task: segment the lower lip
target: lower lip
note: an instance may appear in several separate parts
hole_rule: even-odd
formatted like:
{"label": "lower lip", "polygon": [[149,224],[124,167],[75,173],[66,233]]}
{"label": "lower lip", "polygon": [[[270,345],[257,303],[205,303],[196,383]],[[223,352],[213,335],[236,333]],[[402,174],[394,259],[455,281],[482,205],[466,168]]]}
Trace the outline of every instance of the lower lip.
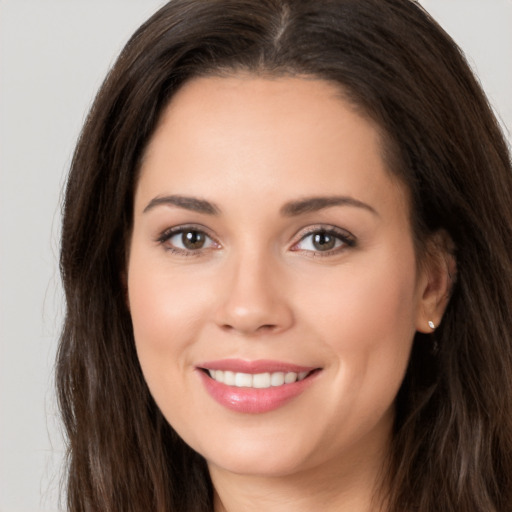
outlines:
{"label": "lower lip", "polygon": [[318,372],[315,372],[304,379],[290,384],[286,384],[279,386],[260,389],[245,387],[241,387],[229,386],[216,381],[210,377],[202,370],[197,370],[209,394],[221,405],[231,410],[241,413],[245,413],[256,414],[268,412],[277,409],[299,395],[308,387],[312,384]]}

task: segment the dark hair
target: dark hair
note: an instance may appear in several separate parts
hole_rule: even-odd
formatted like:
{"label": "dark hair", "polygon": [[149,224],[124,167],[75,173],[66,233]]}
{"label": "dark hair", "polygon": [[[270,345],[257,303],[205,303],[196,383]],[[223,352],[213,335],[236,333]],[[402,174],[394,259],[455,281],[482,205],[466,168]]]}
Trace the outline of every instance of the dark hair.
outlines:
{"label": "dark hair", "polygon": [[431,233],[444,229],[454,242],[458,272],[443,322],[434,335],[439,351],[432,355],[432,335],[416,334],[408,370],[397,399],[397,412],[387,477],[390,511],[432,511],[511,512],[512,503],[512,173],[508,149],[488,103],[458,47],[415,1],[405,0],[173,0],[156,13],[131,38],[101,88],[85,124],[71,165],[64,206],[61,263],[67,310],[57,362],[57,382],[60,404],[69,439],[68,506],[70,511],[212,511],[212,488],[204,459],[185,444],[164,419],[147,389],[137,358],[125,288],[126,249],[131,229],[134,190],[142,155],[163,110],[179,87],[195,76],[249,71],[256,74],[314,76],[336,83],[354,106],[377,124],[383,134],[389,167],[410,189],[415,236],[420,243]]}

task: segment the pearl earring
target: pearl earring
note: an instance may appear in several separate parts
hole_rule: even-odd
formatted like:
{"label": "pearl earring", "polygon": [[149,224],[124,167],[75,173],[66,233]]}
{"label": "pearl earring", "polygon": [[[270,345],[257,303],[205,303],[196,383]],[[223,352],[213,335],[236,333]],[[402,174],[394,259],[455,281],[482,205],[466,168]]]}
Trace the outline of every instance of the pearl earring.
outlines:
{"label": "pearl earring", "polygon": [[434,331],[436,328],[436,326],[433,321],[429,320],[428,322],[428,326]]}

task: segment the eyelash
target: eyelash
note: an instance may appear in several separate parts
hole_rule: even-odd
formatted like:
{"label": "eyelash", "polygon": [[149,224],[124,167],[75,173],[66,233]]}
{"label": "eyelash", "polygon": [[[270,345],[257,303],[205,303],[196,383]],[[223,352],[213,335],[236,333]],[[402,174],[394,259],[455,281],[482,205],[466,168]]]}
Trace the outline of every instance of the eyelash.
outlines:
{"label": "eyelash", "polygon": [[[290,250],[294,252],[301,252],[307,254],[311,257],[325,257],[332,256],[348,248],[356,247],[356,239],[350,232],[331,226],[318,225],[309,228],[300,234],[300,239],[292,245]],[[190,225],[176,227],[165,230],[157,239],[156,241],[163,246],[165,250],[178,255],[189,256],[199,256],[205,251],[209,250],[213,247],[201,247],[196,250],[176,247],[168,243],[173,237],[187,233],[192,233],[205,236],[216,249],[221,245],[211,236],[206,231],[203,227]],[[335,247],[324,251],[305,250],[297,247],[310,237],[315,235],[321,235],[335,238]]]}
{"label": "eyelash", "polygon": [[171,228],[166,230],[158,237],[156,241],[163,246],[165,250],[177,255],[186,256],[200,256],[205,250],[209,250],[211,248],[198,248],[197,250],[175,247],[168,243],[173,237],[181,234],[182,235],[186,233],[194,233],[205,236],[211,243],[217,246],[220,246],[216,240],[208,234],[204,228],[200,226],[188,225],[190,226],[182,226]]}
{"label": "eyelash", "polygon": [[[297,252],[302,252],[309,255],[311,257],[327,257],[336,255],[348,248],[352,248],[356,246],[356,239],[350,232],[332,226],[318,225],[309,228],[301,234],[299,241],[292,246],[291,250]],[[315,235],[320,235],[333,237],[335,240],[335,244],[341,243],[330,250],[320,251],[306,250],[298,248],[299,244],[303,243],[308,237],[311,237]]]}

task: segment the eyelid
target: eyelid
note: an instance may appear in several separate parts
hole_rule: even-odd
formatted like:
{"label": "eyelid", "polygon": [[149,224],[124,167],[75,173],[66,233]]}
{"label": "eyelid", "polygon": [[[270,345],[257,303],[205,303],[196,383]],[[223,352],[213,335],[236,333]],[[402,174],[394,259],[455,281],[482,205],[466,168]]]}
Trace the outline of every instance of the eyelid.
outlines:
{"label": "eyelid", "polygon": [[196,250],[190,250],[165,245],[172,237],[187,231],[193,231],[204,234],[208,238],[216,245],[215,249],[220,247],[220,244],[214,235],[212,235],[209,229],[202,225],[198,224],[185,224],[171,227],[164,230],[158,235],[155,241],[167,250],[177,254],[185,255],[189,256],[194,255],[198,255],[213,248],[209,247],[205,248],[200,248]]}
{"label": "eyelid", "polygon": [[[311,255],[320,256],[332,256],[348,248],[356,246],[357,240],[356,238],[352,233],[347,230],[333,225],[320,224],[311,226],[310,226],[302,230],[295,236],[295,240],[290,250],[297,252],[311,253]],[[317,233],[323,233],[335,236],[339,240],[343,242],[343,246],[334,248],[330,250],[322,251],[317,251],[301,249],[297,247],[305,238]]]}
{"label": "eyelid", "polygon": [[[323,224],[317,224],[303,229],[295,235],[290,251],[308,253],[317,256],[332,256],[350,247],[354,247],[357,241],[355,236],[347,230],[336,226]],[[167,250],[178,254],[190,256],[195,255],[199,255],[204,252],[214,249],[219,249],[221,245],[216,238],[207,227],[199,224],[185,224],[171,227],[160,232],[155,241]],[[165,245],[172,237],[187,231],[193,231],[201,233],[211,240],[216,247],[211,247],[201,248],[194,250]],[[298,248],[297,246],[308,237],[318,233],[322,233],[334,236],[343,243],[342,245],[325,251],[317,251]]]}

